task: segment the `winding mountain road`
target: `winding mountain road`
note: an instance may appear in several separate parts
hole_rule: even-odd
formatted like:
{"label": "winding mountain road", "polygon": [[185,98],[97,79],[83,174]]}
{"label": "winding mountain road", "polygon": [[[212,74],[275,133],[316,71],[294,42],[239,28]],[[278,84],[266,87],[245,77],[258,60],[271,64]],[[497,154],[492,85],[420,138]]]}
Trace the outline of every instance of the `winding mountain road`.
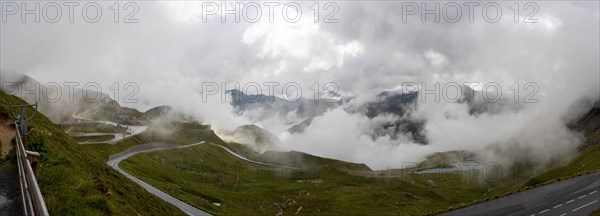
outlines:
{"label": "winding mountain road", "polygon": [[121,125],[113,122],[105,121],[97,121],[95,122],[102,123],[117,126],[117,125],[126,127],[128,131],[128,133],[127,134],[117,133],[85,133],[81,135],[77,136],[80,137],[90,136],[109,135],[114,135],[114,138],[110,140],[105,141],[89,142],[84,141],[82,142],[78,142],[78,144],[96,144],[115,143],[123,140],[130,137],[141,133],[148,129],[148,126],[141,126],[125,125]]}
{"label": "winding mountain road", "polygon": [[[586,215],[600,208],[600,173],[595,173],[582,176],[529,190],[509,196],[461,209],[449,212],[441,215],[458,215],[462,216],[471,215],[553,215],[561,216],[574,215]],[[211,215],[165,193],[134,176],[119,168],[119,163],[124,160],[139,153],[171,149],[186,148],[202,144],[205,142],[200,142],[184,146],[167,143],[150,143],[134,146],[120,153],[110,156],[107,164],[134,182],[141,186],[149,192],[170,203],[189,215]],[[256,164],[261,165],[279,168],[291,168],[252,160],[240,155],[226,147],[221,145],[211,144],[223,149],[230,154],[241,160]],[[119,141],[144,131],[148,128],[143,126],[133,129],[134,133],[127,136],[115,137],[114,141]],[[80,143],[78,144],[92,144],[96,142]],[[108,143],[106,142],[97,142],[98,143]]]}
{"label": "winding mountain road", "polygon": [[287,166],[283,166],[266,163],[252,160],[240,155],[226,147],[221,145],[213,144],[212,145],[219,147],[223,149],[230,154],[239,159],[252,163],[260,165],[272,167],[276,168],[291,169],[296,169],[298,168]]}
{"label": "winding mountain road", "polygon": [[588,215],[592,212],[600,208],[600,173],[593,173],[547,185],[529,190],[509,196],[461,209],[442,214],[448,216],[458,215],[462,216],[473,215],[517,215],[538,216],[553,215],[558,216],[581,215]]}
{"label": "winding mountain road", "polygon": [[[130,157],[140,153],[147,152],[191,147],[204,144],[204,141],[201,142],[182,146],[168,143],[148,143],[134,146],[122,152],[110,156],[107,164],[134,182],[141,186],[149,192],[178,208],[189,215],[211,215],[209,214],[165,193],[145,182],[121,169],[118,164],[122,161]],[[226,147],[220,145],[212,144],[225,150],[225,151],[239,159],[249,162],[261,165],[280,168],[290,168],[251,160],[234,152]]]}
{"label": "winding mountain road", "polygon": [[209,214],[165,193],[145,182],[121,169],[120,170],[119,163],[124,160],[139,153],[146,152],[170,149],[186,148],[202,144],[205,142],[201,142],[184,146],[166,143],[149,143],[135,146],[123,152],[110,156],[107,164],[134,182],[141,186],[149,192],[169,203],[175,206],[181,210],[189,215],[197,216],[198,215],[211,215]]}
{"label": "winding mountain road", "polygon": [[[122,152],[109,156],[108,165],[152,194],[165,201],[175,206],[188,215],[210,215],[210,214],[194,207],[158,189],[121,169],[120,170],[119,163],[124,160],[139,153],[155,151],[172,149],[193,147],[204,143],[204,141],[183,146],[169,143],[148,143],[134,146]],[[141,133],[147,129],[147,126],[135,126],[125,125],[130,133],[126,135],[114,133],[115,137],[109,141],[97,142],[78,142],[78,144],[90,144],[115,143],[137,134]],[[214,144],[213,145],[220,147],[230,154],[242,160],[261,165],[282,168],[288,168],[280,166],[251,160],[242,156],[223,146]],[[82,136],[90,136],[107,135],[112,133],[86,133]],[[116,123],[107,121],[98,121],[88,120],[95,122],[113,125],[120,125]]]}

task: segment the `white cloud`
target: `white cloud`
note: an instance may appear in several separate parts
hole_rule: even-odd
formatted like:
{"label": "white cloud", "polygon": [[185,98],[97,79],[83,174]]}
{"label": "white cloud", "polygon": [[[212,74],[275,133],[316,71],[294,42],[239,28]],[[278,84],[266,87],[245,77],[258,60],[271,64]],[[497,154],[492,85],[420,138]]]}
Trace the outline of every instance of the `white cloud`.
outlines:
{"label": "white cloud", "polygon": [[[312,153],[367,163],[375,167],[396,166],[400,161],[417,159],[434,151],[464,148],[480,149],[480,145],[509,139],[521,129],[532,122],[547,122],[535,126],[533,131],[549,131],[559,135],[560,129],[542,127],[555,122],[569,105],[584,97],[597,97],[599,85],[599,33],[598,2],[540,2],[539,24],[514,23],[509,15],[499,23],[487,23],[479,19],[473,24],[464,19],[457,23],[421,23],[418,19],[402,24],[399,1],[378,2],[339,2],[338,23],[315,23],[307,9],[299,23],[271,22],[263,18],[259,23],[221,23],[220,16],[212,16],[208,23],[201,22],[201,2],[180,2],[174,3],[140,2],[139,23],[130,24],[107,22],[95,23],[23,24],[19,22],[1,23],[1,70],[25,73],[46,82],[61,81],[101,82],[109,86],[114,82],[137,82],[140,86],[140,104],[127,104],[144,110],[152,106],[168,104],[184,109],[217,128],[231,129],[241,124],[254,123],[249,116],[236,116],[229,105],[217,99],[203,103],[199,94],[202,82],[232,83],[296,82],[306,89],[315,82],[336,82],[341,90],[357,97],[355,103],[361,103],[383,90],[393,89],[402,82],[415,81],[499,82],[506,88],[515,83],[535,82],[540,86],[539,94],[544,96],[544,108],[528,108],[522,113],[507,113],[496,116],[468,116],[464,107],[445,104],[424,105],[418,112],[429,120],[428,134],[434,141],[432,145],[420,146],[383,138],[374,141],[360,133],[372,120],[335,110],[316,120],[304,135],[289,135],[289,145]],[[273,127],[276,134],[284,134],[285,120],[272,118],[262,123],[265,127]],[[451,120],[443,118],[447,112],[457,117]],[[557,139],[567,142],[571,139]]]}
{"label": "white cloud", "polygon": [[[303,64],[302,70],[306,72],[311,72],[320,71],[342,66],[344,58],[347,55],[355,57],[362,52],[362,45],[356,40],[345,42],[336,40],[335,36],[320,30],[319,24],[314,22],[311,18],[307,17],[296,23],[278,22],[270,23],[266,20],[260,22],[252,25],[245,31],[242,37],[242,42],[258,50],[258,57],[268,59],[276,59],[285,62],[293,62]],[[282,70],[277,70],[278,74]]]}
{"label": "white cloud", "polygon": [[440,66],[445,63],[446,63],[447,59],[446,58],[443,54],[436,52],[432,50],[429,50],[424,53],[425,56],[433,66]]}

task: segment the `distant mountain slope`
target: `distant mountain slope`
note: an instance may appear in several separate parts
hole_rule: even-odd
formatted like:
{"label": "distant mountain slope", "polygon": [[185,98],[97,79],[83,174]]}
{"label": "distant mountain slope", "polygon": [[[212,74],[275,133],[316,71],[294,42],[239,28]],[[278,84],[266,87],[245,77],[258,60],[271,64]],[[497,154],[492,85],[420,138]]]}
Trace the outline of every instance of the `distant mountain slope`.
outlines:
{"label": "distant mountain slope", "polygon": [[599,101],[594,102],[590,109],[584,112],[578,116],[567,125],[573,130],[581,132],[585,136],[587,141],[583,147],[584,148],[591,145],[600,145],[600,99]]}
{"label": "distant mountain slope", "polygon": [[[50,117],[53,122],[61,122],[66,121],[72,118],[82,118],[100,120],[106,120],[128,124],[140,124],[139,122],[146,119],[145,115],[135,109],[123,107],[116,101],[112,99],[105,93],[88,90],[84,90],[76,87],[71,90],[68,86],[60,85],[54,85],[43,88],[42,83],[26,75],[12,75],[8,80],[4,77],[3,91],[21,97],[31,103],[38,102],[39,110],[46,115]],[[36,92],[37,88],[37,96],[28,93]],[[73,90],[72,96],[68,93]],[[30,92],[29,90],[35,90]]]}
{"label": "distant mountain slope", "polygon": [[173,109],[172,107],[165,105],[160,106],[154,107],[150,109],[145,112],[147,115],[155,117],[160,116],[166,115],[167,114],[174,110]]}
{"label": "distant mountain slope", "polygon": [[[412,92],[404,93],[397,91],[385,91],[378,94],[374,100],[366,103],[358,107],[346,108],[346,112],[365,115],[367,117],[372,119],[381,116],[399,118],[395,121],[387,121],[376,125],[371,134],[370,134],[373,139],[383,136],[389,136],[393,139],[397,139],[401,135],[416,143],[427,144],[428,142],[423,130],[424,124],[422,120],[410,118],[405,115],[411,110],[417,107],[418,92]],[[287,132],[294,133],[301,133],[311,124],[314,117],[310,117],[299,123],[289,128]],[[340,103],[343,103],[353,99],[352,98],[345,100],[341,100]]]}
{"label": "distant mountain slope", "polygon": [[596,101],[589,111],[584,114],[580,117],[573,123],[572,124],[573,127],[579,131],[583,132],[585,134],[590,134],[600,129],[600,101]]}
{"label": "distant mountain slope", "polygon": [[[411,111],[416,109],[420,102],[420,91],[407,92],[397,91],[384,91],[376,95],[374,99],[356,107],[351,107],[344,110],[350,113],[358,113],[366,116],[371,119],[381,117],[388,119],[393,118],[397,120],[390,121],[386,121],[378,123],[370,134],[373,139],[384,136],[388,136],[394,140],[402,136],[415,143],[424,144],[428,144],[428,139],[425,134],[424,127],[426,122],[422,119],[417,119],[409,115]],[[514,103],[511,94],[498,101],[492,101],[484,95],[481,91],[477,91],[467,86],[462,86],[455,102],[457,103],[468,104],[470,115],[479,115],[485,113],[495,113],[507,110],[516,110],[520,109],[524,106],[518,103]],[[289,133],[302,133],[311,123],[314,117],[310,117],[288,129]],[[342,104],[352,99],[340,100]]]}
{"label": "distant mountain slope", "polygon": [[270,150],[276,147],[276,145],[280,144],[280,140],[275,136],[268,131],[255,125],[242,125],[237,128],[233,131],[229,132],[224,132],[220,135],[223,139],[239,143],[245,144],[253,149],[258,152],[263,152],[267,150]]}
{"label": "distant mountain slope", "polygon": [[296,101],[291,101],[275,96],[268,96],[263,94],[253,95],[254,94],[249,95],[239,90],[230,90],[226,92],[232,97],[231,104],[239,114],[249,110],[263,109],[263,118],[276,114],[283,115],[293,112],[300,117],[305,118],[321,115],[329,109],[339,106],[343,101],[334,99],[325,101],[319,99],[316,103],[314,99],[301,98]]}
{"label": "distant mountain slope", "polygon": [[416,107],[416,102],[418,98],[418,92],[412,92],[404,93],[395,91],[385,91],[377,94],[375,101],[370,102],[365,105],[366,109],[365,115],[370,118],[376,117],[378,115],[385,113],[395,114],[399,116],[406,114],[407,109]]}
{"label": "distant mountain slope", "polygon": [[171,120],[188,121],[192,121],[194,117],[184,114],[184,113],[177,110],[170,106],[166,105],[164,105],[160,106],[154,107],[146,111],[145,114],[148,118],[156,118],[160,117],[163,118],[167,118]]}
{"label": "distant mountain slope", "polygon": [[309,154],[302,152],[294,151],[286,152],[272,151],[268,151],[254,157],[259,161],[263,161],[274,164],[279,164],[285,166],[300,168],[322,166],[319,168],[323,169],[325,167],[333,168],[344,171],[350,170],[351,171],[372,171],[366,164],[360,163],[353,163],[344,161],[321,157]]}
{"label": "distant mountain slope", "polygon": [[288,132],[293,134],[294,133],[303,133],[307,126],[308,127],[312,122],[313,118],[311,117],[312,118],[308,118],[298,124],[294,125],[287,130]]}
{"label": "distant mountain slope", "polygon": [[403,135],[413,142],[423,144],[427,144],[428,142],[424,132],[424,121],[419,119],[410,118],[406,116],[409,111],[417,107],[418,92],[410,92],[404,93],[396,91],[385,91],[377,95],[376,100],[365,105],[365,115],[370,118],[374,118],[380,115],[386,115],[393,114],[400,118],[393,122],[386,122],[379,125],[375,128],[374,133],[370,135],[375,139],[382,136],[389,136],[393,139],[397,139],[399,135]]}

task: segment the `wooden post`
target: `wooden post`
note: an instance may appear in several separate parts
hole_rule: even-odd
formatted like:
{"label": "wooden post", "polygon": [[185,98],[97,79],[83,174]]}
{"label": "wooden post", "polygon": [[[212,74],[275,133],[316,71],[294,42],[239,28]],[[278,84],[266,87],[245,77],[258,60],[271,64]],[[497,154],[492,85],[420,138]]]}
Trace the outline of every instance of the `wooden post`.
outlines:
{"label": "wooden post", "polygon": [[26,135],[21,135],[22,141],[22,143],[26,151],[28,148],[28,136]]}

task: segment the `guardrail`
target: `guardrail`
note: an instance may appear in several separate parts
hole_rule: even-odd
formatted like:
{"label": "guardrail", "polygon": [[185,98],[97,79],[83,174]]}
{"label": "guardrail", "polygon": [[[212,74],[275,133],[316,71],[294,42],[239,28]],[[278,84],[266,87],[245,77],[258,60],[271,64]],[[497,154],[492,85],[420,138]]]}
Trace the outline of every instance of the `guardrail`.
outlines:
{"label": "guardrail", "polygon": [[23,211],[25,215],[29,216],[38,215],[45,216],[49,215],[43,198],[40,190],[28,156],[39,156],[39,154],[32,152],[26,151],[22,139],[18,122],[15,122],[16,140],[16,150],[17,160],[19,172],[19,178],[20,188],[23,204]]}

